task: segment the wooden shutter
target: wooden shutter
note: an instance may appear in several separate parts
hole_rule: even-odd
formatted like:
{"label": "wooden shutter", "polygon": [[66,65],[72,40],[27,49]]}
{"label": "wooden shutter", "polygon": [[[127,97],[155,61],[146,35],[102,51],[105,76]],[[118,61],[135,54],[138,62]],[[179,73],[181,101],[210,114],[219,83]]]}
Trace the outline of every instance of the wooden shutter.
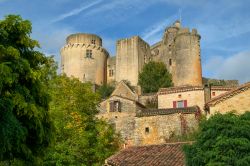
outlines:
{"label": "wooden shutter", "polygon": [[188,107],[187,106],[187,100],[184,100],[184,108]]}
{"label": "wooden shutter", "polygon": [[176,101],[173,101],[173,108],[176,108]]}
{"label": "wooden shutter", "polygon": [[112,100],[110,103],[110,112],[114,112],[114,102]]}

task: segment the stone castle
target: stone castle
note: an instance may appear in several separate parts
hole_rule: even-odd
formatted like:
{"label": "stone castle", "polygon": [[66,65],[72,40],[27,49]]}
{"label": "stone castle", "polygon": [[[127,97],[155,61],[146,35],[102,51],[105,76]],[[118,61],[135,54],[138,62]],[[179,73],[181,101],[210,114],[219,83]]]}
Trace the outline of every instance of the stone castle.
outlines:
{"label": "stone castle", "polygon": [[92,34],[85,34],[81,33],[77,34],[73,34],[67,37],[66,44],[61,50],[61,70],[68,76],[74,76],[84,82],[89,81],[95,84],[100,85],[114,81],[119,82],[123,80],[126,80],[130,82],[132,86],[137,86],[138,82],[138,77],[144,65],[145,64],[150,61],[158,61],[163,62],[168,70],[172,75],[173,82],[175,86],[190,85],[201,86],[202,84],[201,57],[200,59],[200,36],[194,28],[190,33],[190,29],[181,27],[180,21],[176,21],[173,25],[166,28],[161,41],[151,46],[137,35],[130,38],[118,40],[116,44],[116,56],[111,57],[104,47],[102,47],[102,39],[96,35]]}
{"label": "stone castle", "polygon": [[[204,85],[204,82],[208,83],[215,80],[202,79],[202,73],[200,49],[200,36],[195,28],[191,30],[182,27],[178,20],[174,24],[166,28],[161,41],[151,46],[138,36],[130,37],[132,38],[118,40],[116,44],[116,56],[110,56],[106,49],[102,47],[102,39],[96,35],[79,33],[80,34],[73,34],[67,37],[66,44],[61,50],[61,71],[68,76],[72,76],[77,78],[83,82],[89,81],[97,85],[102,85],[106,83],[117,82],[116,87],[110,97],[102,101],[99,105],[100,112],[96,117],[106,119],[121,135],[124,142],[124,146],[137,145],[159,144],[168,142],[176,136],[182,135],[197,129],[199,120],[201,115],[209,117],[217,112],[224,113],[234,110],[238,113],[243,113],[249,110],[250,106],[250,82],[239,86],[234,82],[231,87],[232,80],[229,86],[220,86]],[[150,61],[163,62],[168,70],[172,75],[174,87],[166,88],[161,88],[157,93],[143,94],[135,87],[138,87],[138,77],[144,65]],[[147,107],[148,103],[156,103],[154,108]],[[124,80],[129,81],[132,86],[128,86]],[[222,83],[227,83],[223,79]]]}

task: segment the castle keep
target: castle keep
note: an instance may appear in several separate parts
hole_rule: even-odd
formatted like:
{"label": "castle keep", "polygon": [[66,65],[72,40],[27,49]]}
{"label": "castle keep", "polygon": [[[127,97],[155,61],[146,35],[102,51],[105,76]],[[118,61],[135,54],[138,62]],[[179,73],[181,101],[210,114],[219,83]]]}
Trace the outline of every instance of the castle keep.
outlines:
{"label": "castle keep", "polygon": [[[151,46],[145,41],[138,36],[118,40],[116,44],[116,56],[110,56],[106,49],[102,47],[102,40],[98,35],[80,33],[71,35],[67,37],[65,46],[61,50],[61,71],[68,76],[72,76],[77,78],[83,82],[92,82],[93,84],[100,85],[114,81],[117,83],[115,89],[111,95],[100,103],[98,107],[99,111],[97,117],[107,120],[121,135],[124,142],[124,146],[135,145],[144,145],[165,143],[171,141],[175,136],[184,135],[197,129],[201,115],[209,117],[217,112],[225,113],[235,109],[239,113],[243,113],[250,108],[250,82],[240,86],[239,87],[237,81],[226,81],[222,80],[222,82],[231,86],[218,86],[204,85],[212,82],[221,81],[221,80],[202,79],[202,74],[200,48],[200,36],[195,28],[191,30],[182,27],[178,20],[174,24],[166,28],[161,41]],[[149,61],[163,62],[168,70],[172,75],[174,87],[164,88],[160,88],[157,93],[147,94],[141,94],[138,85],[138,77],[143,68]],[[156,103],[155,107],[150,109],[147,105],[149,103]],[[129,81],[132,86],[127,86],[126,81]]]}
{"label": "castle keep", "polygon": [[112,57],[108,53],[102,46],[102,39],[96,35],[90,34],[75,34],[68,36],[66,44],[61,50],[61,64],[62,72],[69,76],[74,76],[84,82],[89,81],[95,84],[100,85],[114,81],[119,82],[123,80],[129,81],[133,86],[137,86],[138,82],[138,77],[144,65],[150,61],[158,61],[163,62],[168,70],[172,75],[173,82],[175,86],[190,85],[201,86],[202,84],[201,62],[200,53],[200,36],[195,29],[191,30],[181,27],[179,20],[165,30],[162,40],[152,46],[151,46],[137,35],[130,38],[118,40],[116,44],[116,56]]}

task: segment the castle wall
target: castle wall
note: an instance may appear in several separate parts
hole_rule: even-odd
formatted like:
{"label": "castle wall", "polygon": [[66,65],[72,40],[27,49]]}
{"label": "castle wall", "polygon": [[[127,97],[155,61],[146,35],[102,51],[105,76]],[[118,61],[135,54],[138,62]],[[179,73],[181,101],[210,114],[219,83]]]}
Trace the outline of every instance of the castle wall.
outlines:
{"label": "castle wall", "polygon": [[[101,40],[98,36],[94,35],[84,34],[73,34],[75,35],[70,35],[67,39],[67,43],[61,50],[61,65],[62,73],[64,73],[68,76],[70,77],[72,76],[79,79],[80,81],[87,82],[89,81],[96,84],[100,85],[106,82],[106,72],[107,58],[109,55],[107,51],[103,48],[100,46],[102,45]],[[86,55],[88,51],[91,51],[91,56]],[[91,44],[91,42],[92,42],[97,44]],[[82,42],[86,42],[87,43],[82,43]]]}
{"label": "castle wall", "polygon": [[149,94],[144,94],[139,96],[139,102],[144,105],[147,105],[149,101],[150,102],[156,103],[157,106],[158,101],[157,97],[157,93],[151,93]]}
{"label": "castle wall", "polygon": [[116,57],[109,57],[107,60],[107,83],[111,83],[115,81],[116,67]]}
{"label": "castle wall", "polygon": [[116,81],[119,82],[122,80],[127,80],[132,84],[130,85],[136,86],[138,82],[138,78],[139,74],[143,67],[146,62],[149,61],[150,55],[150,48],[148,44],[139,37],[135,36],[128,39],[122,39],[118,41],[117,40],[116,49],[116,77]]}

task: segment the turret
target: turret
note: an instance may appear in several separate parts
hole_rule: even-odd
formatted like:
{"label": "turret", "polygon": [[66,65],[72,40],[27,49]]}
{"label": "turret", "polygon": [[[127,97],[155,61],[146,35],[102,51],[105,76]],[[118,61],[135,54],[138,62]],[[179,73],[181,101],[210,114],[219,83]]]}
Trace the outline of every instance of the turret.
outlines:
{"label": "turret", "polygon": [[95,84],[101,85],[106,83],[107,59],[109,55],[107,51],[102,46],[102,40],[99,36],[92,34],[79,33],[77,34],[73,34],[67,37],[66,41],[66,45],[61,49],[61,71],[70,77],[72,76],[77,78],[83,82],[91,82]]}
{"label": "turret", "polygon": [[181,28],[178,32],[175,39],[175,53],[176,51],[175,64],[175,72],[173,76],[173,79],[175,86],[190,85],[197,86],[201,86],[202,84],[202,72],[201,67],[200,46],[200,35],[198,34],[196,29],[194,29],[190,32],[188,28]]}

